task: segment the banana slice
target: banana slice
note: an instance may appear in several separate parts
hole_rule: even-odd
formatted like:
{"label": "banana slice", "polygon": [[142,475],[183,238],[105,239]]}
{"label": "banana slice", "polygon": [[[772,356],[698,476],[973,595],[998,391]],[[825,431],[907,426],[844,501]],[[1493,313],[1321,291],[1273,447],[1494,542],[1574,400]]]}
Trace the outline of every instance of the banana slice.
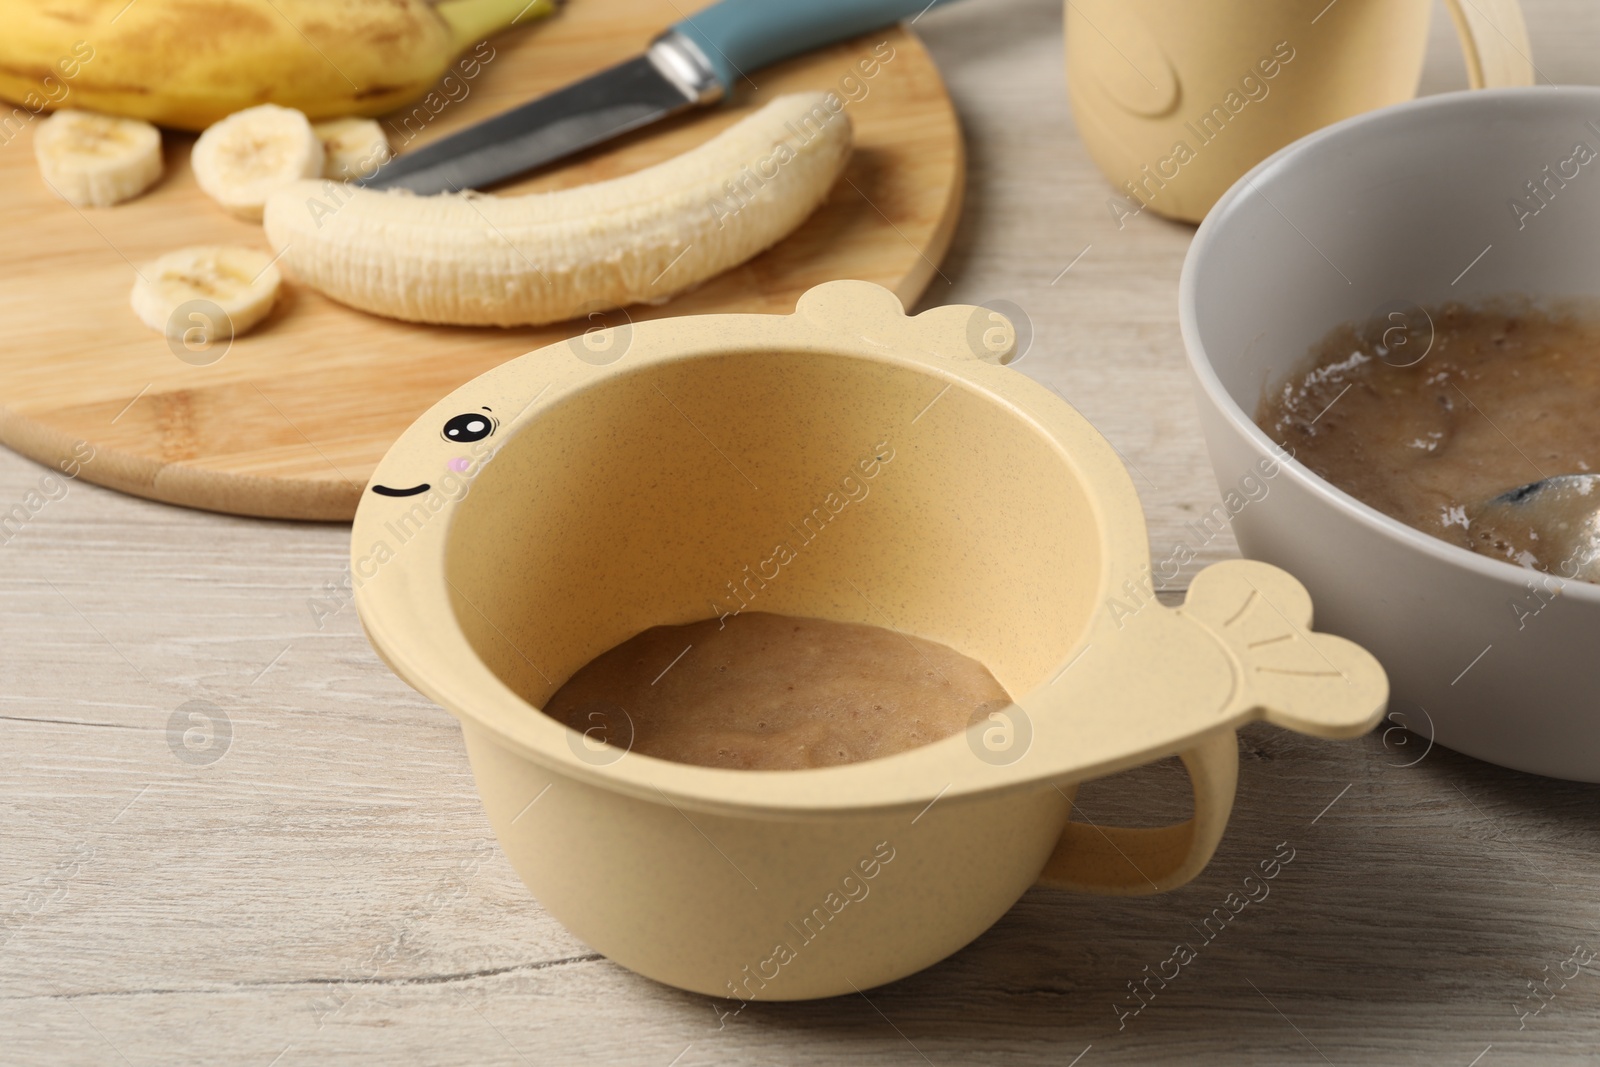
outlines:
{"label": "banana slice", "polygon": [[35,154],[43,178],[60,197],[77,206],[108,206],[133,198],[149,188],[162,174],[163,165],[160,132],[152,124],[136,119],[117,118],[71,109],[56,112],[40,124],[34,139]]}
{"label": "banana slice", "polygon": [[324,147],[303,113],[267,103],[235,113],[206,129],[195,142],[190,161],[197,183],[204,192],[230,213],[247,220],[261,221],[264,202],[272,192],[299,179],[320,177],[324,162]]}
{"label": "banana slice", "polygon": [[198,246],[174,251],[142,266],[131,294],[132,307],[143,323],[171,338],[203,343],[231,340],[260,322],[272,309],[282,282],[280,271],[266,252],[251,248],[234,246]]}
{"label": "banana slice", "polygon": [[295,277],[327,296],[362,310],[409,321],[474,325],[541,324],[569,319],[602,307],[666,299],[754,256],[791,232],[823,201],[851,154],[851,125],[834,96],[808,93],[780,97],[688,153],[625,177],[554,192],[508,197],[467,194],[422,197],[319,182],[300,182],[273,193],[264,212],[267,237]]}
{"label": "banana slice", "polygon": [[314,124],[312,129],[322,143],[326,155],[321,176],[332,180],[349,181],[370,175],[391,158],[391,150],[381,126],[375,120],[360,118],[343,118]]}

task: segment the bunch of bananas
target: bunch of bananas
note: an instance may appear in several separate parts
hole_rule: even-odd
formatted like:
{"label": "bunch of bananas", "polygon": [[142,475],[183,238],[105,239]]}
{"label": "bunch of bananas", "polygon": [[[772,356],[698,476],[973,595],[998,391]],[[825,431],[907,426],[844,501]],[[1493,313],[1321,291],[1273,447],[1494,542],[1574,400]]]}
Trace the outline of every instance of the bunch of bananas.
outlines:
{"label": "bunch of bananas", "polygon": [[419,98],[435,84],[464,49],[500,30],[547,15],[556,8],[553,0],[212,0],[0,0],[0,96],[35,113],[45,109],[72,108],[142,119],[169,127],[200,130],[234,112],[267,102],[295,108],[312,119],[382,114]]}

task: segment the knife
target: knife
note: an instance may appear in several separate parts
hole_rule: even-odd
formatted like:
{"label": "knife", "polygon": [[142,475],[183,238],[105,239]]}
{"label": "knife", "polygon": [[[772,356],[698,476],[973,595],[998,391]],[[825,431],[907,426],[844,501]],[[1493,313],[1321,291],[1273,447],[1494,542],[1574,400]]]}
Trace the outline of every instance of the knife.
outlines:
{"label": "knife", "polygon": [[772,63],[912,17],[948,0],[724,0],[682,20],[654,39],[645,53],[385,163],[356,184],[375,189],[402,188],[421,194],[483,188],[693,107],[705,106],[731,94],[737,80]]}

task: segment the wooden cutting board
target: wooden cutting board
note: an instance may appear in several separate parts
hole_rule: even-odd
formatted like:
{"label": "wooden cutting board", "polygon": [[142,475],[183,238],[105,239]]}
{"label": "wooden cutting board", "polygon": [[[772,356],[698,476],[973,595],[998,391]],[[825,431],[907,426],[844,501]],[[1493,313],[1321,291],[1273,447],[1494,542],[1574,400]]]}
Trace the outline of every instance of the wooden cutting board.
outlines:
{"label": "wooden cutting board", "polygon": [[[92,453],[79,476],[122,491],[183,505],[246,515],[348,521],[376,463],[403,429],[438,398],[493,366],[584,329],[584,322],[514,329],[419,326],[368,316],[291,283],[267,322],[234,342],[220,361],[198,367],[176,357],[164,338],[139,323],[128,303],[135,265],[184,245],[223,243],[267,247],[261,227],[230,218],[198,191],[187,163],[193,137],[166,132],[166,176],[145,196],[114,208],[78,210],[53,197],[36,172],[31,143],[33,125],[0,150],[0,322],[0,442],[50,465]],[[962,196],[964,165],[958,122],[937,70],[912,32],[892,28],[755,73],[730,106],[697,112],[652,128],[504,191],[550,190],[625,174],[682,153],[782,92],[834,89],[849,98],[856,154],[826,203],[795,233],[759,257],[661,306],[627,308],[632,319],[723,312],[789,312],[805,289],[833,278],[859,278],[886,285],[910,305],[931,279],[951,237]],[[642,51],[655,34],[707,0],[573,0],[554,18],[492,39],[493,58],[451,88],[453,96],[408,144],[402,116],[390,116],[390,139],[402,152]],[[867,79],[852,68],[886,41],[894,56]]]}

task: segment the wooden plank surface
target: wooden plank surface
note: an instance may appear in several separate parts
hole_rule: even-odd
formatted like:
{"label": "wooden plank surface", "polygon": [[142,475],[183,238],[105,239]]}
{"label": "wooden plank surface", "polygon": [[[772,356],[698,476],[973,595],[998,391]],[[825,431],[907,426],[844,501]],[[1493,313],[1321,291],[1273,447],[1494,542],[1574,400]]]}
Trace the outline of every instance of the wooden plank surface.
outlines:
{"label": "wooden plank surface", "polygon": [[[925,972],[862,997],[756,1007],[720,1020],[716,1003],[638,978],[594,954],[544,914],[494,848],[452,719],[394,678],[369,650],[352,611],[325,590],[344,573],[345,529],[202,514],[122,496],[82,482],[41,484],[44,468],[0,452],[0,512],[38,492],[45,503],[0,545],[0,1056],[5,1065],[596,1064],[1077,1064],[1595,1064],[1600,1026],[1600,964],[1558,985],[1576,945],[1600,950],[1600,789],[1501,771],[1394,732],[1329,744],[1256,727],[1246,732],[1235,818],[1211,867],[1193,884],[1163,897],[1110,900],[1036,889],[973,946]],[[1062,389],[1133,463],[1158,554],[1216,495],[1189,394],[1176,323],[1175,279],[1191,230],[1142,217],[1119,232],[1103,208],[1108,191],[1085,157],[1064,98],[1058,5],[1051,0],[965,0],[917,24],[941,65],[968,132],[970,199],[953,251],[925,302],[1012,300],[1031,320],[1034,344],[1018,368]],[[1556,81],[1599,82],[1600,12],[1585,0],[1529,0],[1538,66]],[[1135,1016],[1128,983],[1144,979],[1281,842],[1295,851],[1263,902],[1248,906]],[[1098,821],[1160,821],[1184,810],[1182,772],[1167,763],[1084,788],[1085,812]],[[185,705],[229,724],[210,764],[176,757],[168,725]],[[1440,14],[1424,88],[1434,92],[1464,83]],[[1219,537],[1193,566],[1234,553]]]}
{"label": "wooden plank surface", "polygon": [[[51,464],[81,439],[97,450],[83,478],[151,498],[234,513],[286,518],[349,520],[373,467],[402,430],[441,396],[497,364],[584,330],[571,324],[511,329],[419,326],[366,315],[292,283],[266,323],[226,347],[182,359],[128,307],[134,267],[176,248],[199,244],[267,246],[260,225],[230,218],[198,189],[187,163],[193,136],[166,134],[167,175],[150,193],[113,209],[83,212],[59,201],[37,177],[29,126],[1,152],[0,257],[0,316],[9,326],[0,348],[0,442]],[[893,28],[773,66],[738,94],[736,105],[692,113],[594,151],[579,160],[499,190],[507,195],[552,190],[624,175],[684,153],[779,95],[802,90],[837,91],[854,126],[856,150],[839,183],[801,228],[761,255],[661,305],[637,305],[587,326],[677,314],[787,311],[808,287],[840,276],[875,281],[914,301],[932,276],[957,220],[963,172],[959,127],[935,65],[915,37]],[[390,141],[403,152],[639,53],[661,28],[683,17],[675,0],[606,0],[573,4],[554,18],[498,36],[459,65],[437,116],[412,110],[385,120]],[[871,78],[855,66],[872,56]]]}

